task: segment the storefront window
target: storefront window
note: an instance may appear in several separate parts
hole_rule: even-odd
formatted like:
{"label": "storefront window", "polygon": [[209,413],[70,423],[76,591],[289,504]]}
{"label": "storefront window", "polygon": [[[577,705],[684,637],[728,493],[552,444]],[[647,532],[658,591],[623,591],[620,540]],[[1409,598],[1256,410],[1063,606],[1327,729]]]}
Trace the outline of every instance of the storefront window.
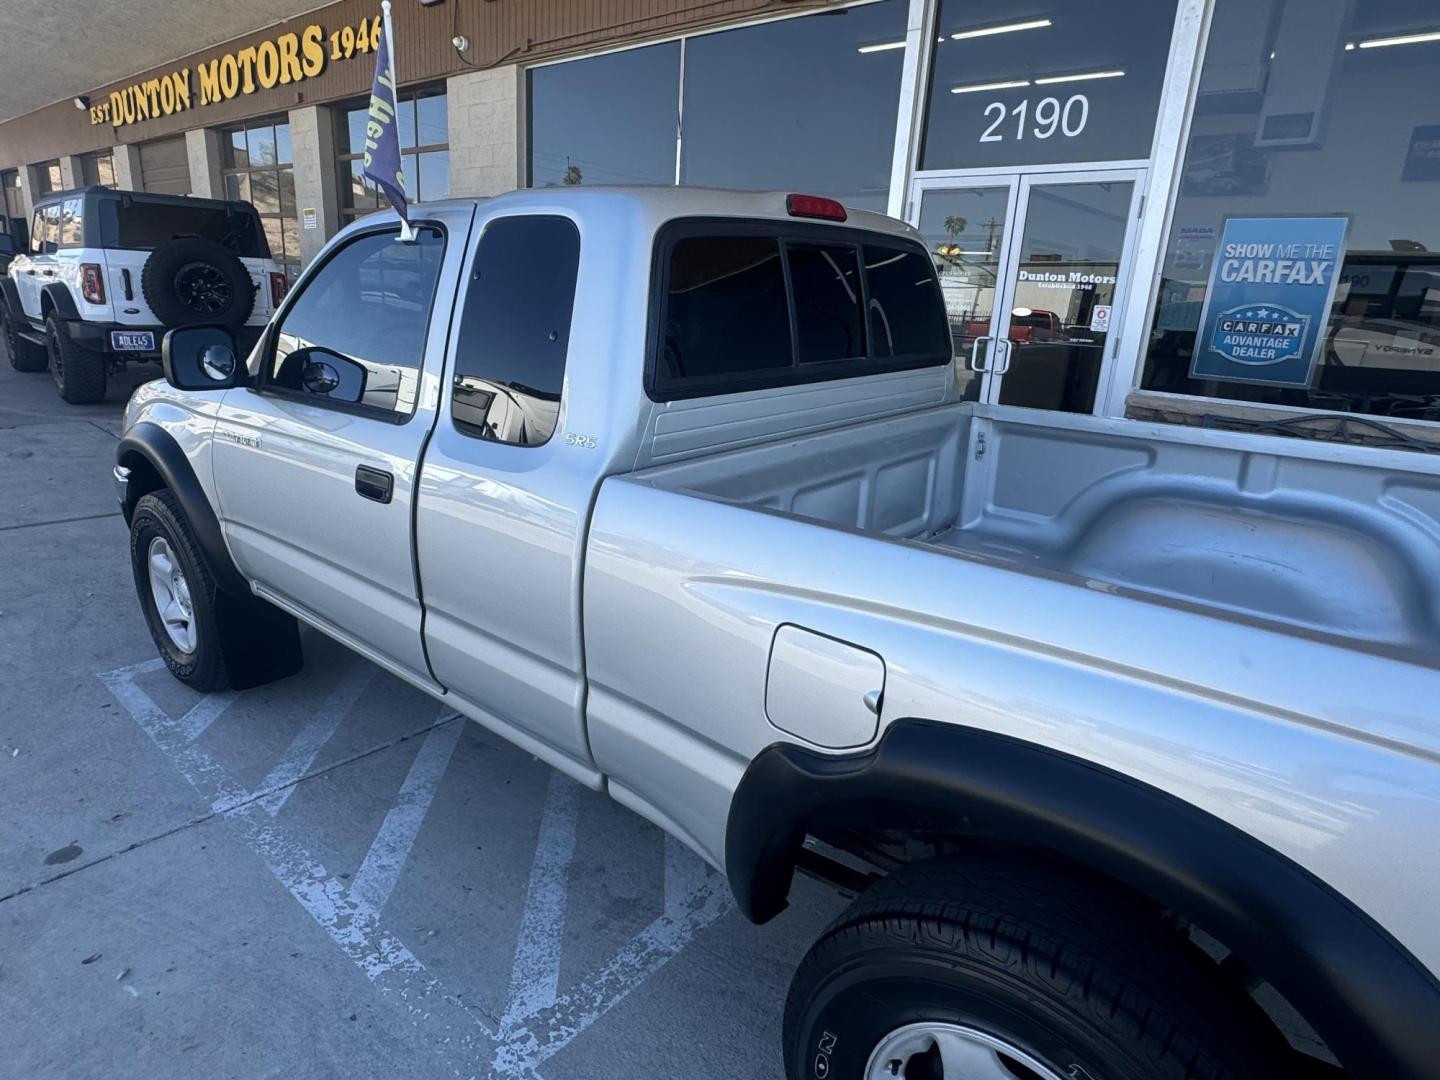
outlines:
{"label": "storefront window", "polygon": [[283,265],[292,281],[299,271],[299,238],[289,124],[285,121],[262,120],[222,132],[226,198],[251,202],[260,216],[270,246],[272,258]]}
{"label": "storefront window", "polygon": [[1356,5],[1336,0],[1289,0],[1261,10],[1247,0],[1219,0],[1213,19],[1141,384],[1144,390],[1401,419],[1440,420],[1440,122],[1429,87],[1440,85],[1440,0],[1404,0]]}
{"label": "storefront window", "polygon": [[671,42],[537,68],[529,71],[529,184],[536,187],[569,184],[672,184],[675,178],[681,43]]}
{"label": "storefront window", "polygon": [[850,205],[883,210],[887,201],[907,16],[907,0],[880,1],[536,68],[530,72],[529,157],[530,184],[670,184],[676,182],[677,136],[681,183],[754,190],[781,189],[831,195]]}
{"label": "storefront window", "polygon": [[[400,91],[398,98],[398,123],[407,193],[411,202],[429,202],[449,198],[448,106],[445,91],[442,87]],[[386,198],[363,180],[363,160],[368,103],[366,99],[342,106],[338,130],[337,165],[339,173],[340,211],[344,223],[389,206]]]}
{"label": "storefront window", "polygon": [[0,171],[0,213],[16,222],[23,222],[24,214],[19,172],[19,169]]}
{"label": "storefront window", "polygon": [[116,188],[113,151],[108,149],[80,155],[81,173],[81,185],[86,187],[99,186],[110,188]]}
{"label": "storefront window", "polygon": [[789,190],[825,194],[857,208],[886,210],[903,58],[902,48],[875,48],[904,41],[908,9],[905,0],[885,1],[690,38],[685,41],[681,183],[729,188]]}
{"label": "storefront window", "polygon": [[1143,159],[1149,157],[1176,9],[1175,0],[994,0],[941,0],[920,168],[930,170]]}
{"label": "storefront window", "polygon": [[34,197],[39,197],[62,189],[63,184],[59,160],[53,160],[32,166],[35,183]]}

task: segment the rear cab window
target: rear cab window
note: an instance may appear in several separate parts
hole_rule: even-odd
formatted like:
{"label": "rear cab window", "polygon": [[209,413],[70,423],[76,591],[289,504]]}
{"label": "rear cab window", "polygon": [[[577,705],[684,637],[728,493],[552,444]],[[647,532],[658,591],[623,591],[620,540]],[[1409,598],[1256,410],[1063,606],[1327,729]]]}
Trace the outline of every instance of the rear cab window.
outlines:
{"label": "rear cab window", "polygon": [[107,198],[100,200],[101,246],[112,249],[135,250],[152,250],[175,239],[196,238],[213,241],[240,258],[270,258],[270,253],[264,233],[254,212],[246,207],[209,204],[185,205],[172,201],[162,201],[131,197],[127,198]]}
{"label": "rear cab window", "polygon": [[652,346],[646,390],[657,401],[766,388],[948,364],[952,357],[943,299],[931,260],[917,242],[858,229],[778,221],[680,221],[669,224],[657,240],[652,318]]}

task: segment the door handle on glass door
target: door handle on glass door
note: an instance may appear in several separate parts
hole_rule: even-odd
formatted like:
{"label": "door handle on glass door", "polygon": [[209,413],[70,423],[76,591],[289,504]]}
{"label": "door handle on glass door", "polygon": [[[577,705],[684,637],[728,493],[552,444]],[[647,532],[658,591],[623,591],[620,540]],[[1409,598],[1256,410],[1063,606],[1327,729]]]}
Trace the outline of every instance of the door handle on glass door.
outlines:
{"label": "door handle on glass door", "polygon": [[987,367],[980,365],[978,354],[981,342],[993,342],[997,339],[990,335],[984,335],[974,339],[972,343],[968,365],[970,370],[977,373],[983,373]]}
{"label": "door handle on glass door", "polygon": [[1013,350],[1015,342],[1011,338],[1001,337],[995,340],[997,360],[1004,362],[1001,366],[995,366],[990,369],[992,374],[999,375],[1004,375],[1010,370]]}

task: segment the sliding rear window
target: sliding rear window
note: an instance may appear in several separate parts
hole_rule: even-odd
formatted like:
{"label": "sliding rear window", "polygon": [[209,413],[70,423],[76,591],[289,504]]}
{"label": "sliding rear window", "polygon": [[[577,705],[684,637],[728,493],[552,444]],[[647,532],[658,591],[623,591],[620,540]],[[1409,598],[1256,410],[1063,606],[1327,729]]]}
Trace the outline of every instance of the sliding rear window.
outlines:
{"label": "sliding rear window", "polygon": [[657,244],[652,356],[646,385],[652,398],[660,401],[806,383],[949,363],[952,358],[943,300],[929,257],[917,243],[858,230],[789,222],[727,222],[683,221],[668,227]]}

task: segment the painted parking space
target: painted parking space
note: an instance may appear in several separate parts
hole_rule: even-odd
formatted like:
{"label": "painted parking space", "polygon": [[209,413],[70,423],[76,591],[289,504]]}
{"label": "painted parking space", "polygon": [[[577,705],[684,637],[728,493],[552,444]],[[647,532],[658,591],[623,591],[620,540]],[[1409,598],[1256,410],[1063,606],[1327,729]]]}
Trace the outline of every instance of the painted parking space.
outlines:
{"label": "painted parking space", "polygon": [[736,914],[724,880],[684,847],[599,793],[589,791],[319,635],[305,634],[306,668],[291,680],[239,694],[196,695],[173,680],[157,660],[134,599],[123,525],[104,500],[120,400],[70,416],[42,375],[21,376],[0,365],[0,451],[44,431],[48,457],[15,459],[0,480],[0,506],[19,506],[17,494],[45,470],[47,496],[0,525],[0,564],[26,571],[0,574],[0,1006],[15,1022],[0,1029],[0,1071],[27,1077],[543,1077],[554,1080],[676,1075],[735,1078],[779,1076],[779,1020],[790,973],[841,902],[827,888],[803,882],[787,915],[758,929]]}

